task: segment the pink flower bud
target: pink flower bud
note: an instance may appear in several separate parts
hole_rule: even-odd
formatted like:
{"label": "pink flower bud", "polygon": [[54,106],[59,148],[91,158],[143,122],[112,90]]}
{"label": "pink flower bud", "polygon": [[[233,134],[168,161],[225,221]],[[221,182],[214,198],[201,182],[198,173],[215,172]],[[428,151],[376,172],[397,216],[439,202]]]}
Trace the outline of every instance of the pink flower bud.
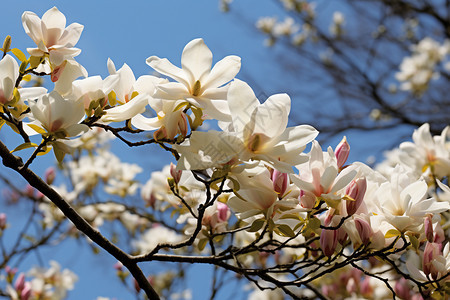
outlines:
{"label": "pink flower bud", "polygon": [[20,294],[20,299],[23,300],[29,300],[30,298],[32,293],[31,284],[30,282],[25,282],[24,287]]}
{"label": "pink flower bud", "polygon": [[282,198],[286,191],[288,186],[289,181],[288,174],[286,173],[279,172],[278,170],[274,170],[272,174],[273,187],[275,192],[277,193],[279,198]]}
{"label": "pink flower bud", "polygon": [[346,195],[355,201],[346,200],[346,204],[347,214],[349,215],[353,215],[358,209],[362,203],[363,201],[367,186],[367,182],[365,177],[363,177],[356,180],[353,180],[349,185],[346,190]]}
{"label": "pink flower bud", "polygon": [[180,180],[182,174],[182,170],[177,170],[175,165],[172,162],[170,165],[170,173],[176,184],[178,184]]}
{"label": "pink flower bud", "polygon": [[410,294],[411,288],[408,283],[408,281],[404,278],[403,277],[395,283],[394,289],[396,296],[400,298],[401,299],[410,299]]}
{"label": "pink flower bud", "polygon": [[47,169],[45,173],[45,179],[46,183],[50,185],[54,182],[56,175],[56,173],[55,168],[51,167]]}
{"label": "pink flower bud", "polygon": [[301,206],[308,209],[312,209],[314,206],[316,202],[316,196],[312,193],[308,191],[306,191],[300,190],[300,202]]}
{"label": "pink flower bud", "polygon": [[0,230],[4,230],[6,228],[7,222],[7,215],[4,213],[0,213]]}
{"label": "pink flower bud", "polygon": [[121,271],[123,269],[123,265],[122,263],[118,261],[118,262],[115,263],[113,267],[118,271]]}
{"label": "pink flower bud", "polygon": [[339,170],[344,165],[349,155],[350,150],[350,146],[346,139],[346,137],[344,136],[340,143],[337,146],[335,150],[335,155],[337,159],[337,163]]}
{"label": "pink flower bud", "polygon": [[432,278],[436,280],[439,272],[433,264],[433,260],[437,258],[438,256],[442,255],[442,244],[440,243],[431,243],[427,242],[424,250],[422,263],[423,265],[423,271],[426,275],[430,275]]}
{"label": "pink flower bud", "polygon": [[16,291],[20,292],[24,289],[25,285],[25,275],[24,273],[20,273],[20,274],[16,280],[14,286],[14,287]]}
{"label": "pink flower bud", "polygon": [[371,236],[373,235],[373,231],[369,223],[365,220],[361,218],[355,218],[355,226],[357,230],[363,244],[366,245],[370,242]]}
{"label": "pink flower bud", "polygon": [[360,285],[360,291],[362,295],[367,296],[371,295],[373,291],[373,290],[370,284],[370,277],[368,277],[366,276],[362,281]]}
{"label": "pink flower bud", "polygon": [[188,123],[186,115],[184,112],[183,113],[182,111],[180,120],[178,122],[178,127],[181,135],[185,137],[186,135],[187,137],[188,129]]}
{"label": "pink flower bud", "polygon": [[339,244],[344,245],[344,244],[348,237],[348,235],[344,228],[340,227],[341,228],[337,229],[337,240]]}
{"label": "pink flower bud", "polygon": [[137,281],[135,279],[133,280],[134,282],[134,287],[136,292],[138,293],[142,290],[141,289]]}
{"label": "pink flower bud", "polygon": [[434,236],[433,229],[432,218],[431,214],[427,214],[427,215],[424,220],[424,227],[425,235],[428,241],[428,242],[432,243],[433,241]]}
{"label": "pink flower bud", "polygon": [[220,222],[226,222],[230,216],[230,211],[227,205],[221,202],[217,202],[218,218]]}
{"label": "pink flower bud", "polygon": [[331,230],[323,229],[320,236],[320,245],[323,252],[327,257],[331,257],[335,250],[337,245],[337,231],[335,230]]}

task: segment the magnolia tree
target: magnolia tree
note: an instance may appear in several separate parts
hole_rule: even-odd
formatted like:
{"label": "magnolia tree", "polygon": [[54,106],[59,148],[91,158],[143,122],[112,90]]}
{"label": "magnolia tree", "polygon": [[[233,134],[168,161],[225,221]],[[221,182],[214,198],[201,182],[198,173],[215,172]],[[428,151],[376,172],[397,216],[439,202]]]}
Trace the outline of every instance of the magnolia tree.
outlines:
{"label": "magnolia tree", "polygon": [[[381,144],[378,140],[369,146],[385,150],[400,142],[407,129],[411,130],[429,122],[432,135],[438,135],[448,123],[450,100],[447,93],[450,76],[450,29],[449,2],[436,0],[425,1],[409,0],[266,0],[275,7],[254,21],[248,11],[241,9],[239,1],[222,0],[225,9],[256,26],[277,59],[277,64],[283,75],[283,80],[272,79],[271,85],[278,84],[296,98],[303,100],[299,103],[308,110],[308,114],[298,113],[293,115],[294,119],[312,122],[321,133],[321,138],[339,135],[346,131],[363,131],[365,135],[377,136],[382,129],[387,136],[393,131],[400,134],[394,134]],[[327,105],[316,105],[321,102]]]}
{"label": "magnolia tree", "polygon": [[[248,84],[236,78],[242,64],[238,56],[227,56],[212,66],[212,53],[202,39],[191,40],[181,52],[181,69],[165,58],[150,56],[145,62],[162,76],[143,75],[137,78],[125,63],[119,70],[110,59],[107,63],[109,77],[92,76],[74,59],[82,51],[75,47],[84,27],[76,22],[66,27],[66,17],[54,6],[41,17],[27,11],[22,14],[23,27],[36,46],[27,49],[27,54],[12,46],[11,37],[5,38],[0,66],[0,123],[7,134],[0,142],[0,154],[4,166],[20,174],[29,186],[14,182],[2,171],[0,177],[8,188],[7,199],[16,204],[27,199],[32,203],[27,221],[13,242],[2,239],[10,229],[7,214],[0,214],[1,295],[14,299],[64,299],[76,285],[77,276],[54,261],[46,268],[21,269],[19,261],[44,246],[62,246],[66,240],[77,239],[96,249],[102,249],[116,259],[117,280],[132,288],[135,298],[190,298],[190,290],[177,288],[175,283],[183,278],[183,266],[189,264],[208,264],[214,266],[214,277],[211,281],[211,300],[219,294],[226,278],[245,281],[241,286],[252,299],[318,299],[369,299],[445,299],[448,292],[450,261],[448,234],[450,199],[450,149],[447,126],[438,136],[431,133],[427,122],[415,130],[411,142],[404,142],[376,170],[360,162],[347,162],[350,146],[345,136],[339,144],[324,151],[316,139],[319,132],[310,125],[287,126],[292,102],[287,94],[275,94],[260,102]],[[172,155],[175,162],[152,174],[147,182],[137,182],[136,175],[142,171],[140,166],[123,162],[107,146],[115,138],[131,148],[155,144]],[[40,156],[53,152],[59,168],[50,167],[42,178],[32,170]],[[41,76],[55,83],[51,90],[39,86]],[[150,262],[166,262],[162,271],[147,268]],[[21,139],[8,139],[11,134]]]}

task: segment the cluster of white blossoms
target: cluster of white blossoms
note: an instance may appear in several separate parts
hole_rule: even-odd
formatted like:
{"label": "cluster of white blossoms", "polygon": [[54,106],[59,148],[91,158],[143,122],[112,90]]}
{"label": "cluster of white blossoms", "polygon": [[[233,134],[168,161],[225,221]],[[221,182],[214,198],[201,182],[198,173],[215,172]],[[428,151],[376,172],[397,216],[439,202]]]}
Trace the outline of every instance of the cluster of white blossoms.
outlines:
{"label": "cluster of white blossoms", "polygon": [[400,65],[400,70],[396,75],[396,79],[402,83],[400,87],[403,90],[410,91],[415,94],[421,94],[428,89],[428,86],[431,80],[439,78],[440,74],[438,67],[442,64],[444,69],[449,70],[449,62],[445,62],[450,52],[450,41],[446,40],[441,43],[429,37],[426,37],[420,41],[417,45],[413,45],[411,49],[413,53],[411,56],[405,57]]}
{"label": "cluster of white blossoms", "polygon": [[[78,278],[73,272],[67,269],[62,270],[59,264],[55,261],[50,261],[51,268],[44,268],[36,267],[29,270],[27,274],[21,273],[15,278],[15,270],[9,269],[8,275],[11,282],[14,280],[14,285],[7,285],[8,296],[14,300],[32,300],[43,299],[62,300],[66,298],[68,291],[73,290],[74,285]],[[27,277],[32,279],[27,280]]]}
{"label": "cluster of white blossoms", "polygon": [[[247,83],[235,78],[241,67],[240,57],[232,55],[223,58],[213,66],[213,55],[202,39],[194,39],[187,44],[181,53],[181,69],[165,58],[150,56],[145,62],[162,77],[146,75],[137,78],[126,63],[118,70],[110,59],[106,64],[110,75],[104,79],[99,76],[87,77],[87,71],[73,58],[81,52],[75,47],[83,27],[75,23],[65,27],[65,16],[53,7],[41,19],[31,12],[25,12],[22,18],[25,31],[38,46],[29,50],[30,58],[14,50],[15,55],[22,61],[20,71],[15,59],[7,53],[0,62],[0,113],[2,120],[25,138],[32,134],[41,134],[42,141],[40,145],[28,142],[18,146],[16,150],[33,147],[37,150],[26,164],[30,164],[37,154],[45,154],[52,147],[58,160],[63,161],[64,155],[73,153],[73,161],[62,163],[73,184],[73,189],[55,188],[89,222],[98,228],[106,221],[119,220],[132,235],[134,251],[144,254],[151,252],[161,245],[182,243],[191,238],[198,251],[208,251],[207,243],[220,245],[227,235],[233,235],[232,246],[237,248],[260,245],[270,240],[279,243],[279,250],[269,249],[265,252],[249,251],[241,264],[248,266],[265,266],[273,261],[282,266],[303,258],[326,262],[341,261],[352,253],[382,253],[387,260],[392,253],[407,261],[407,268],[414,280],[425,282],[433,280],[443,284],[449,280],[450,263],[449,246],[445,232],[448,228],[450,190],[447,186],[450,173],[450,146],[446,127],[440,136],[431,136],[428,124],[424,125],[413,133],[413,142],[402,143],[395,159],[379,172],[360,162],[347,164],[350,146],[345,137],[335,148],[329,147],[324,151],[316,139],[318,131],[309,125],[287,126],[292,102],[287,93],[275,94],[261,102]],[[138,165],[123,163],[101,145],[112,138],[97,128],[105,128],[133,146],[156,143],[173,154],[178,162],[150,175],[150,179],[140,190],[146,208],[140,211],[128,209],[125,204],[108,201],[82,203],[102,183],[106,193],[124,198],[135,194],[140,186],[134,177],[143,170]],[[410,59],[423,61],[411,74],[417,74],[422,65],[430,66],[442,60],[447,51],[430,40],[424,40],[415,48],[416,54]],[[375,284],[350,270],[343,270],[347,284],[345,290],[349,295],[371,297],[375,292]],[[56,86],[49,92],[42,88],[29,90],[20,86],[24,75],[35,72],[47,72]],[[279,24],[269,19],[260,22],[261,29],[273,35],[291,35],[298,29],[291,19]],[[64,217],[48,200],[42,199],[40,206],[47,228],[63,221]],[[123,138],[122,132],[147,134],[144,141],[132,143]],[[176,220],[176,225],[166,227],[153,220],[158,215]],[[215,129],[206,131],[202,126],[204,120],[217,120]],[[62,280],[65,289],[51,289],[63,295],[72,285],[74,280]],[[41,271],[42,293],[46,292],[45,273]],[[343,16],[334,15],[335,26],[343,24]],[[317,265],[304,267],[313,277]],[[312,282],[325,292],[332,286]],[[394,283],[401,280],[399,274],[391,276]],[[370,262],[372,269],[380,267],[376,262]],[[400,77],[405,81],[418,82],[408,77]],[[411,289],[410,296],[419,292]],[[269,260],[270,251],[276,254]],[[125,121],[125,127],[116,124]]]}

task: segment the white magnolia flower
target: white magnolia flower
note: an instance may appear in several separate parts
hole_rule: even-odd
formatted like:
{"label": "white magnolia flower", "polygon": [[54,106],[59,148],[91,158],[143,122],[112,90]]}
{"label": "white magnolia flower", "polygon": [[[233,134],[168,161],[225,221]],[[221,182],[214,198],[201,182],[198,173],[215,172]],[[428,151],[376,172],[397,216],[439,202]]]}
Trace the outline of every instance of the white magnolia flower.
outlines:
{"label": "white magnolia flower", "polygon": [[81,50],[73,47],[78,41],[84,26],[77,23],[73,23],[66,27],[66,18],[55,6],[46,12],[41,19],[34,13],[29,11],[23,12],[22,19],[23,26],[27,34],[31,37],[38,47],[36,48],[28,48],[27,51],[33,56],[40,57],[49,54],[50,62],[56,66],[58,66],[62,64],[64,60],[72,58],[80,54]]}
{"label": "white magnolia flower", "polygon": [[193,131],[190,141],[176,147],[181,155],[178,165],[178,169],[204,169],[229,163],[234,164],[251,160],[260,160],[270,165],[281,172],[291,173],[293,165],[306,161],[306,157],[301,155],[307,144],[317,136],[318,131],[309,125],[303,125],[286,128],[290,109],[290,97],[286,94],[277,94],[268,98],[265,103],[260,104],[250,87],[244,81],[236,80],[229,86],[228,101],[232,119],[231,123],[222,123],[223,132],[214,131],[204,132]]}
{"label": "white magnolia flower", "polygon": [[423,219],[426,214],[431,214],[444,212],[450,209],[450,204],[447,202],[438,202],[433,198],[427,198],[428,186],[424,180],[416,180],[405,171],[401,166],[397,166],[393,171],[389,182],[382,183],[376,193],[377,196],[374,201],[381,215],[391,224],[401,232],[409,230],[418,232],[418,228],[423,225]]}
{"label": "white magnolia flower", "polygon": [[233,79],[240,70],[241,62],[240,58],[236,56],[228,56],[220,61],[211,69],[212,65],[212,53],[202,39],[194,39],[186,45],[183,51],[181,61],[182,69],[175,66],[166,59],[162,59],[156,56],[152,56],[147,59],[147,64],[160,73],[170,77],[177,81],[165,83],[159,85],[154,97],[170,100],[185,100],[194,105],[202,109],[208,118],[212,118],[226,120],[230,119],[226,104],[226,99],[228,86],[223,86]]}
{"label": "white magnolia flower", "polygon": [[133,243],[139,253],[147,253],[153,250],[158,244],[167,243],[172,243],[181,242],[182,236],[171,230],[165,227],[161,226],[155,226],[144,233],[139,240],[135,240]]}
{"label": "white magnolia flower", "polygon": [[148,75],[141,76],[136,80],[133,72],[129,66],[125,63],[118,71],[110,58],[107,64],[110,76],[118,76],[118,81],[114,82],[113,89],[117,102],[122,105],[120,105],[107,110],[101,121],[106,122],[120,122],[128,119],[132,119],[132,123],[136,128],[144,130],[152,130],[157,129],[160,127],[149,129],[146,128],[147,123],[151,121],[141,115],[144,112],[147,105],[153,103],[154,98],[150,97],[155,93],[157,85],[168,82],[168,80]]}
{"label": "white magnolia flower", "polygon": [[399,147],[401,151],[399,157],[404,166],[411,169],[418,177],[423,174],[427,175],[431,173],[432,174],[440,179],[450,174],[450,152],[447,145],[448,135],[450,127],[448,126],[443,130],[441,136],[432,136],[430,132],[430,127],[428,123],[425,123],[419,128],[415,130],[412,136],[413,142],[403,142]]}
{"label": "white magnolia flower", "polygon": [[78,123],[84,118],[85,113],[84,112],[83,102],[79,101],[74,101],[63,98],[58,92],[54,91],[50,93],[42,96],[35,102],[30,100],[29,104],[32,115],[37,123],[48,133],[60,138],[73,137],[87,131],[90,128],[86,125]]}
{"label": "white magnolia flower", "polygon": [[11,101],[14,97],[14,93],[15,85],[16,81],[19,76],[19,67],[17,61],[11,56],[8,53],[5,57],[0,60],[0,104],[6,104]]}

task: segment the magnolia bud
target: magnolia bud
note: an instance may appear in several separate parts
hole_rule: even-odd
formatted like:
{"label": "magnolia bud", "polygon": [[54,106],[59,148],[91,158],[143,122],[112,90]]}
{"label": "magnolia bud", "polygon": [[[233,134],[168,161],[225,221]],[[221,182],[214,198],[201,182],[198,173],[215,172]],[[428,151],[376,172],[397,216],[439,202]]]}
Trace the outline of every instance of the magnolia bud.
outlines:
{"label": "magnolia bud", "polygon": [[2,49],[3,47],[3,52],[5,53],[9,51],[10,51],[11,41],[11,36],[9,35],[8,34],[4,41],[3,45]]}
{"label": "magnolia bud", "polygon": [[357,230],[363,244],[366,245],[369,243],[370,243],[371,236],[373,235],[373,231],[370,225],[366,220],[359,218],[355,218],[355,226]]}
{"label": "magnolia bud", "polygon": [[272,174],[273,187],[275,192],[277,193],[279,198],[282,198],[286,191],[288,186],[289,181],[288,174],[286,173],[279,172],[278,170],[274,170]]}
{"label": "magnolia bud", "polygon": [[182,170],[177,170],[175,165],[172,162],[170,165],[170,173],[176,184],[178,184],[181,178],[182,172]]}
{"label": "magnolia bud", "polygon": [[346,190],[346,195],[355,201],[347,200],[346,199],[346,204],[347,214],[349,215],[353,215],[358,209],[362,203],[366,190],[367,186],[367,182],[365,177],[363,177],[356,180],[353,180],[349,185]]}
{"label": "magnolia bud", "polygon": [[20,274],[16,280],[14,286],[14,287],[16,291],[20,292],[24,289],[25,285],[25,275],[24,273],[20,273]]}
{"label": "magnolia bud", "polygon": [[335,250],[337,245],[337,231],[335,230],[331,230],[323,229],[320,236],[320,245],[323,252],[327,257],[331,257]]}
{"label": "magnolia bud", "polygon": [[7,215],[4,213],[0,213],[0,230],[4,230],[6,228],[7,222]]}
{"label": "magnolia bud", "polygon": [[134,287],[136,292],[138,293],[142,290],[141,289],[138,282],[137,283],[136,279],[134,279]]}
{"label": "magnolia bud", "polygon": [[400,298],[401,299],[409,299],[410,297],[410,292],[411,288],[408,283],[408,281],[404,278],[403,277],[395,283],[394,289],[396,296]]}
{"label": "magnolia bud", "polygon": [[230,215],[229,213],[229,209],[227,205],[221,202],[217,202],[217,204],[218,218],[220,222],[224,222],[227,221]]}
{"label": "magnolia bud", "polygon": [[51,167],[47,169],[45,173],[45,179],[46,183],[50,185],[54,182],[56,175],[56,173],[55,168]]}
{"label": "magnolia bud", "polygon": [[347,233],[343,227],[341,227],[337,229],[337,240],[339,243],[339,244],[343,245],[347,239],[348,238],[348,234]]}
{"label": "magnolia bud", "polygon": [[437,257],[442,255],[442,244],[440,243],[431,243],[427,242],[424,251],[422,264],[423,262],[423,271],[426,275],[430,275],[433,279],[437,279],[438,272],[439,272],[433,264],[433,262]]}
{"label": "magnolia bud", "polygon": [[428,241],[428,242],[432,243],[433,241],[434,235],[433,231],[432,216],[429,214],[425,217],[424,222],[424,227],[425,235]]}
{"label": "magnolia bud", "polygon": [[23,290],[21,291],[20,298],[22,300],[29,300],[31,296],[32,293],[31,284],[30,282],[25,282]]}
{"label": "magnolia bud", "polygon": [[308,209],[312,209],[315,205],[316,201],[316,196],[312,193],[308,191],[306,191],[300,190],[300,194],[299,199],[300,197],[300,202],[301,206]]}
{"label": "magnolia bud", "polygon": [[346,139],[346,137],[344,136],[340,143],[337,146],[335,150],[335,155],[337,159],[337,165],[339,169],[344,165],[349,155],[350,150],[350,146]]}
{"label": "magnolia bud", "polygon": [[168,134],[166,129],[165,126],[161,126],[161,128],[160,128],[153,133],[153,138],[157,141],[167,138]]}
{"label": "magnolia bud", "polygon": [[178,126],[180,133],[183,137],[187,136],[188,130],[188,123],[186,115],[184,112],[181,112],[181,117],[178,122]]}

